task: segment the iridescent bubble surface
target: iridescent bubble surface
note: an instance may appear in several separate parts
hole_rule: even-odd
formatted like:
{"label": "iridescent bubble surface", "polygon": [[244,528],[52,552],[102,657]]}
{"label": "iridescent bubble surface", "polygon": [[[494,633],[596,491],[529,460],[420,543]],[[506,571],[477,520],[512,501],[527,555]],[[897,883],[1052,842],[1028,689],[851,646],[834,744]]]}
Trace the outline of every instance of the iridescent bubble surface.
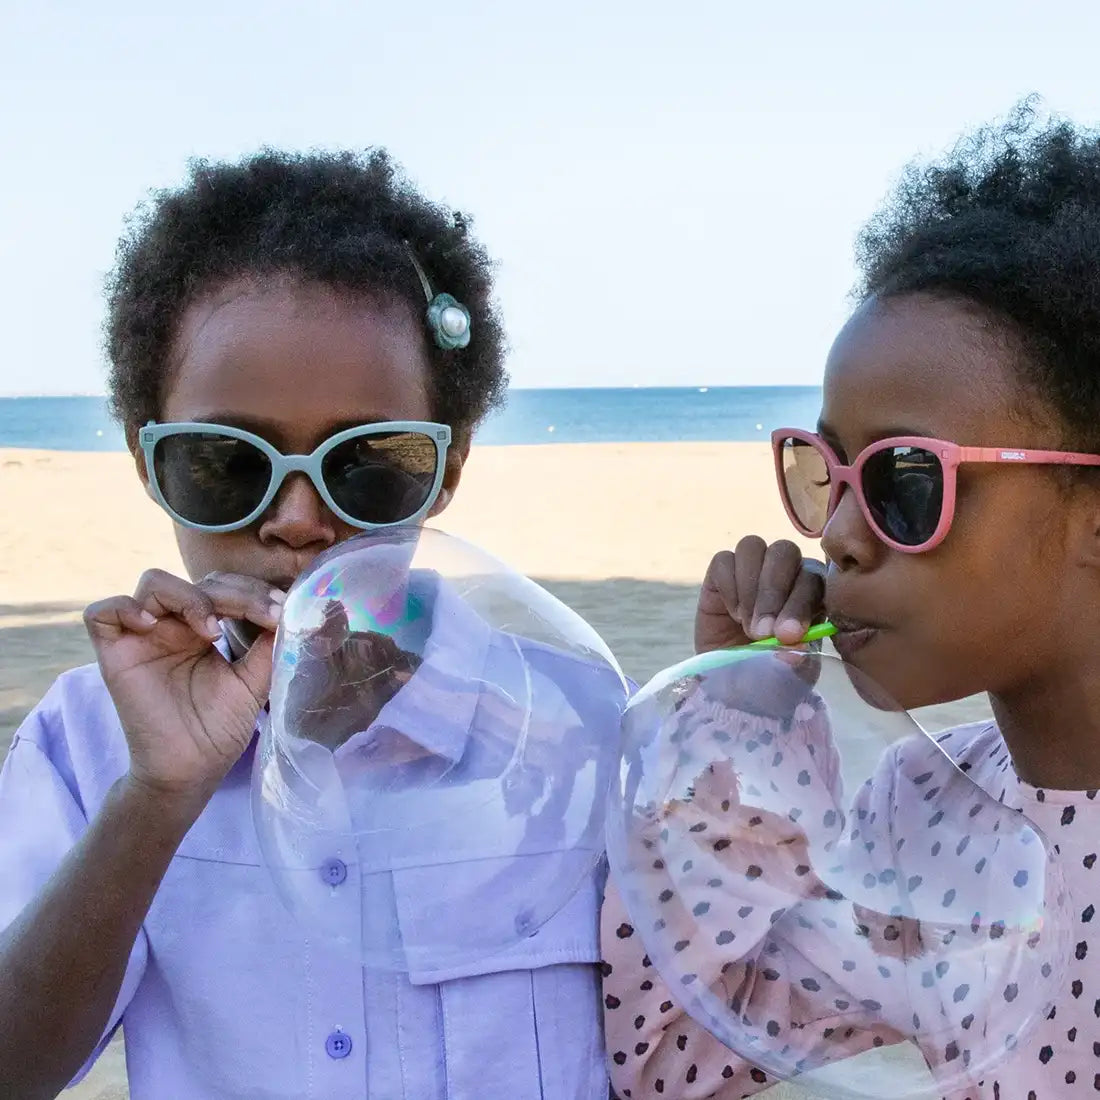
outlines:
{"label": "iridescent bubble surface", "polygon": [[261,728],[253,784],[254,815],[261,848],[280,894],[309,935],[325,939],[366,965],[439,979],[492,958],[504,965],[510,949],[541,930],[589,878],[603,850],[604,819],[627,687],[611,652],[587,623],[541,587],[470,544],[430,528],[391,528],[354,538],[318,558],[290,590],[276,644],[269,722]]}

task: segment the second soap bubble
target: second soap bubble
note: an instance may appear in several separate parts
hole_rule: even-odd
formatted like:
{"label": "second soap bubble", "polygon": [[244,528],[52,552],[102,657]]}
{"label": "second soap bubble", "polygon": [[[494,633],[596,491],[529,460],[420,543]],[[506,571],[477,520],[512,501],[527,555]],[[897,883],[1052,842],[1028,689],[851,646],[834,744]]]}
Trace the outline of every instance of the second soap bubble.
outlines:
{"label": "second soap bubble", "polygon": [[[832,655],[746,649],[703,655],[658,675],[632,698],[624,717],[624,754],[609,816],[608,855],[634,929],[678,1004],[736,1055],[778,1079],[801,1081],[817,1095],[883,1100],[956,1094],[1007,1058],[1046,1015],[1060,988],[1069,946],[1070,915],[1056,850],[1026,817],[991,797],[865,675]],[[672,1042],[676,1028],[668,1028],[649,1043]]]}

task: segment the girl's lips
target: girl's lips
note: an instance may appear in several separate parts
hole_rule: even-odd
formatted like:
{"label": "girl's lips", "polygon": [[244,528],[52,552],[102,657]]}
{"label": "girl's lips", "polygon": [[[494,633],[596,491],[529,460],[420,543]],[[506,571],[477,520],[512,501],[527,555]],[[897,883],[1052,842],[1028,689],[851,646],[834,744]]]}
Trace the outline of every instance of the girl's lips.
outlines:
{"label": "girl's lips", "polygon": [[851,619],[841,615],[832,615],[829,619],[837,629],[837,633],[832,637],[832,642],[843,660],[848,660],[872,641],[879,632],[879,627],[861,620]]}
{"label": "girl's lips", "polygon": [[854,629],[840,629],[831,639],[842,660],[848,661],[873,640],[878,633],[878,629],[873,627],[861,627]]}

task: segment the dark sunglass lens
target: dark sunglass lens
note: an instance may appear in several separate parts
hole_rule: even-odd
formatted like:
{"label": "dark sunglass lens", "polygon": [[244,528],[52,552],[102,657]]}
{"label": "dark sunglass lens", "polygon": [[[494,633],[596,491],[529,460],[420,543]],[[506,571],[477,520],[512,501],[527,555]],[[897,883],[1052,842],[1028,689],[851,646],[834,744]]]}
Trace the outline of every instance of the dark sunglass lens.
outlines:
{"label": "dark sunglass lens", "polygon": [[822,532],[828,519],[827,511],[830,494],[830,479],[824,454],[813,445],[795,438],[787,438],[781,445],[782,490],[797,521],[806,532],[817,535]]}
{"label": "dark sunglass lens", "polygon": [[411,518],[425,505],[436,478],[438,457],[435,440],[423,433],[398,432],[358,436],[339,444],[325,455],[322,472],[324,482],[336,504],[346,513],[360,522],[375,524],[399,523]]}
{"label": "dark sunglass lens", "polygon": [[165,437],[157,441],[153,452],[155,477],[161,493],[171,509],[188,522],[211,527],[235,523],[247,517],[261,502],[271,480],[271,466],[268,457],[250,442],[213,433],[183,433]]}
{"label": "dark sunglass lens", "polygon": [[942,513],[944,480],[942,465],[934,452],[918,447],[894,447],[876,453],[863,465],[862,488],[869,509],[883,534],[901,545],[918,546],[929,541],[937,530]]}

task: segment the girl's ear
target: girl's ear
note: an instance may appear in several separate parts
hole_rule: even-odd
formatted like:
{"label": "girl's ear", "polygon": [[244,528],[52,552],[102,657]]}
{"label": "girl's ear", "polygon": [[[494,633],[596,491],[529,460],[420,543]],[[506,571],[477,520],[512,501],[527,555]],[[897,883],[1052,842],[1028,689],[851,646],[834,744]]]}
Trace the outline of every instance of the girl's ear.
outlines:
{"label": "girl's ear", "polygon": [[465,464],[470,452],[471,442],[469,436],[465,434],[452,444],[447,453],[443,483],[438,496],[429,513],[429,518],[434,517],[443,512],[450,503],[459,484]]}
{"label": "girl's ear", "polygon": [[141,481],[146,494],[151,500],[153,496],[143,451],[138,444],[136,433],[130,439],[130,433],[127,433],[127,442],[135,465],[136,471]]}

